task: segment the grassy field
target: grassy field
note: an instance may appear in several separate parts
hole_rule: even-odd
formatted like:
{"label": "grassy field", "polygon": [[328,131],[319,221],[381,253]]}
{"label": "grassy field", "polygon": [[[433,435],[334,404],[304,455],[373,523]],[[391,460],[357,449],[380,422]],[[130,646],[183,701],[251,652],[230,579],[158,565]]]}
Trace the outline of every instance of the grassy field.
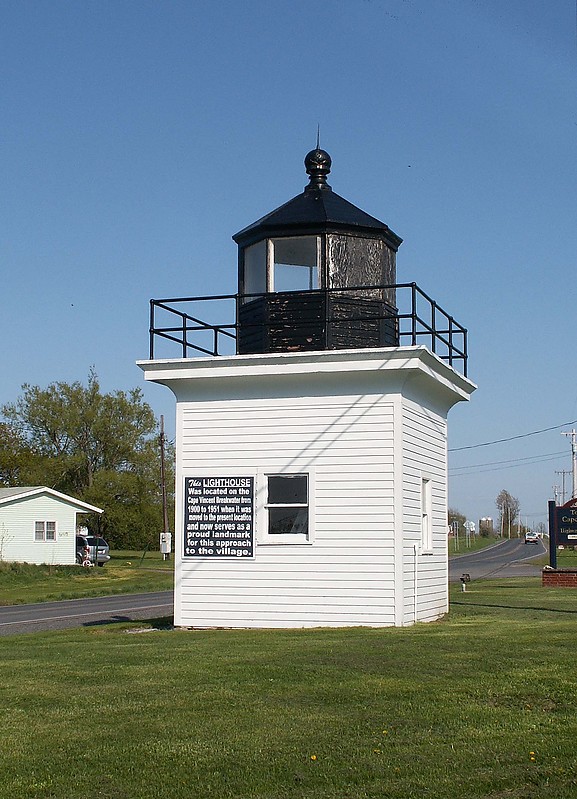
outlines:
{"label": "grassy field", "polygon": [[[166,590],[173,588],[174,559],[164,561],[159,551],[146,551],[142,552],[111,550],[111,560],[102,568],[82,569],[76,566],[40,566],[0,563],[0,605],[8,605],[119,594]],[[499,539],[477,537],[470,538],[471,547],[466,548],[464,538],[460,539],[459,551],[455,552],[454,540],[450,542],[450,554],[462,555],[498,543]],[[558,567],[577,567],[577,552],[569,549],[558,552]],[[542,566],[548,563],[548,555],[535,558],[536,563]]]}
{"label": "grassy field", "polygon": [[474,552],[499,543],[502,539],[493,536],[487,537],[477,535],[469,537],[469,543],[467,547],[467,541],[465,536],[461,534],[458,538],[451,537],[448,544],[449,556],[466,554]]}
{"label": "grassy field", "polygon": [[464,595],[456,587],[449,617],[441,622],[402,629],[371,629],[259,631],[178,631],[156,624],[123,624],[0,639],[1,699],[0,795],[16,799],[407,799],[426,797],[441,799],[572,799],[577,796],[576,640],[577,591],[541,588],[539,580],[474,581]]}
{"label": "grassy field", "polygon": [[12,564],[0,562],[0,605],[7,605],[67,599],[153,591],[171,590],[173,586],[173,561],[163,561],[160,552],[118,552],[111,552],[111,559],[105,566],[86,569],[79,566],[38,566],[27,564]]}
{"label": "grassy field", "polygon": [[[557,555],[557,568],[577,568],[577,551],[569,549],[562,550],[558,550]],[[548,557],[547,562],[548,564]]]}

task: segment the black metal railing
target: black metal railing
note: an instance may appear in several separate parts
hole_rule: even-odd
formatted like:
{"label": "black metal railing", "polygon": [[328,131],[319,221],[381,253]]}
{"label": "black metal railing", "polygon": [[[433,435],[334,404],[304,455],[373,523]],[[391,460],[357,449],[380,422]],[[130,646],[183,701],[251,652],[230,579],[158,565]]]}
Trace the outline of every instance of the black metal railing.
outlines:
{"label": "black metal railing", "polygon": [[[177,344],[181,357],[230,355],[245,352],[258,352],[337,349],[345,347],[408,346],[424,345],[466,376],[467,372],[467,330],[414,283],[389,286],[379,285],[265,294],[225,295],[150,300],[150,359],[172,357],[162,349]],[[245,344],[258,333],[258,343]],[[389,304],[392,297],[396,306]]]}

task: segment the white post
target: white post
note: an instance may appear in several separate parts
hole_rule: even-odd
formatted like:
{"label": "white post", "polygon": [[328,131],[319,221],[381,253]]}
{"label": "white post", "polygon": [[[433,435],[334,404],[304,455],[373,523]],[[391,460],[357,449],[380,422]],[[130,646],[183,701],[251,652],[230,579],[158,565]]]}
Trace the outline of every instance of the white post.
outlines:
{"label": "white post", "polygon": [[414,623],[417,623],[418,619],[418,548],[416,544],[414,544]]}

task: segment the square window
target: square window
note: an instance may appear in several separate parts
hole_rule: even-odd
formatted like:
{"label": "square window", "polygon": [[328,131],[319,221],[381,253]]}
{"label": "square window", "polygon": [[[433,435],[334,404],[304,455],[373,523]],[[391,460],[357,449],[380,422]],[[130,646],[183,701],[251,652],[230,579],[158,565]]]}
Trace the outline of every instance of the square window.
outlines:
{"label": "square window", "polygon": [[38,542],[47,541],[56,541],[56,521],[35,521],[34,532],[34,540]]}
{"label": "square window", "polygon": [[307,543],[310,539],[310,519],[309,474],[283,475],[264,475],[264,491],[265,499],[263,511],[263,539],[273,543]]}
{"label": "square window", "polygon": [[300,534],[308,534],[308,513],[307,509],[286,507],[282,508],[268,507],[269,522],[269,527],[268,531],[269,535]]}
{"label": "square window", "polygon": [[306,475],[300,475],[294,476],[291,475],[287,476],[268,476],[268,505],[279,505],[296,504],[307,505],[308,501],[308,480]]}

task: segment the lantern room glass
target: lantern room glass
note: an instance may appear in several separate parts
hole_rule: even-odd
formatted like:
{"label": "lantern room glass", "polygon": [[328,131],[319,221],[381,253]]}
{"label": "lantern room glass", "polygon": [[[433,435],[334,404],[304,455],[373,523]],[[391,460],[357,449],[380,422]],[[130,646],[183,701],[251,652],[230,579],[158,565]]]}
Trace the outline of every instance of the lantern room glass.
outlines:
{"label": "lantern room glass", "polygon": [[256,294],[264,294],[267,290],[267,242],[264,240],[248,247],[244,251],[244,293],[249,295]]}
{"label": "lantern room glass", "polygon": [[319,276],[318,262],[319,238],[315,236],[283,238],[271,239],[272,251],[271,255],[272,273],[272,290],[276,292],[297,291],[309,291],[319,288]]}
{"label": "lantern room glass", "polygon": [[[258,295],[270,292],[289,292],[310,291],[319,288],[320,236],[302,236],[297,237],[266,239],[245,248],[243,256],[243,295]],[[245,296],[244,301],[250,301],[252,296]]]}

